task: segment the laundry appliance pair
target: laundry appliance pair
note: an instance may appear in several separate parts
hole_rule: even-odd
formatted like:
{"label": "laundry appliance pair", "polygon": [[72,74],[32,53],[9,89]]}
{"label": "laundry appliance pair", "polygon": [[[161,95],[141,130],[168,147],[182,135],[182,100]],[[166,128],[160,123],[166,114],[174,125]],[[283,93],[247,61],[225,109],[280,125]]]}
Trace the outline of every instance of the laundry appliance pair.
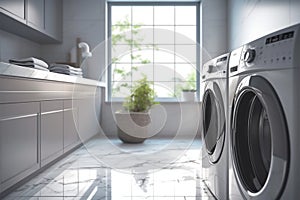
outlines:
{"label": "laundry appliance pair", "polygon": [[[300,195],[299,185],[300,161],[299,157],[300,153],[300,36],[300,25],[298,24],[270,34],[244,45],[230,53],[227,63],[227,79],[225,75],[222,83],[228,83],[218,92],[216,79],[207,79],[211,73],[221,74],[221,70],[216,72],[219,68],[212,64],[214,59],[204,65],[202,72],[204,86],[202,107],[203,117],[203,127],[202,131],[203,141],[203,158],[202,162],[203,168],[203,180],[217,199],[255,199],[259,200],[272,199],[297,199]],[[221,92],[225,115],[220,110],[221,99],[216,96]]]}

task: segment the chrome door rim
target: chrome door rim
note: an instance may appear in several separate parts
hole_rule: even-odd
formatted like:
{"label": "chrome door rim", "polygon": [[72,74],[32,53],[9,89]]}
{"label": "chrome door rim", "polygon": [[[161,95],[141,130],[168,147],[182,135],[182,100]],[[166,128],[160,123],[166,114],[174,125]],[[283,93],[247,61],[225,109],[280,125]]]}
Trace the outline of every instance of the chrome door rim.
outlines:
{"label": "chrome door rim", "polygon": [[[281,104],[275,91],[269,82],[261,76],[248,76],[241,81],[239,89],[236,93],[236,96],[234,100],[234,108],[231,129],[231,149],[233,153],[233,166],[236,178],[239,184],[240,189],[245,198],[264,199],[275,199],[279,198],[284,187],[288,172],[289,160],[289,148],[288,131],[284,114]],[[267,175],[261,179],[264,183],[257,184],[258,178],[254,176],[257,175],[254,168],[251,175],[246,173],[251,173],[251,167],[253,168],[253,163],[245,160],[248,160],[241,156],[247,157],[247,152],[241,151],[242,147],[239,147],[243,133],[243,128],[237,123],[242,123],[242,120],[248,121],[247,130],[247,135],[249,135],[249,118],[252,118],[248,113],[244,113],[248,119],[237,119],[243,115],[239,115],[240,107],[244,101],[245,96],[250,94],[252,94],[262,105],[268,117],[270,127],[271,147],[269,169]],[[247,167],[245,163],[249,163]],[[246,145],[250,146],[252,145],[246,144]],[[243,169],[241,168],[243,164]]]}
{"label": "chrome door rim", "polygon": [[[226,123],[225,112],[224,104],[222,96],[216,90],[220,90],[217,84],[211,82],[208,87],[209,89],[206,90],[203,99],[202,111],[203,113],[203,137],[205,144],[205,148],[207,153],[209,157],[210,162],[214,164],[218,162],[222,154],[224,146],[226,126],[225,123]],[[215,145],[211,145],[207,140],[213,140],[214,144]],[[206,137],[210,134],[216,134],[211,137]],[[213,117],[215,119],[212,123],[211,121]],[[217,129],[208,130],[212,128],[216,128]]]}

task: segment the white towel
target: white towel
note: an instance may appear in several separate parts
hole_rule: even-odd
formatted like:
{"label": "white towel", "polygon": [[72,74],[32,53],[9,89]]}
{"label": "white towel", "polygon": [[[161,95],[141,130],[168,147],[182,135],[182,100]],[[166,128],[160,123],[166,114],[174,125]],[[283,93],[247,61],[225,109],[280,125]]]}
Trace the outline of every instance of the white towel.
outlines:
{"label": "white towel", "polygon": [[28,63],[26,64],[14,64],[22,67],[25,67],[32,68],[40,70],[46,71],[50,72],[49,71],[47,68],[43,67],[40,67],[42,66],[35,64],[31,64],[33,63],[29,64]]}
{"label": "white towel", "polygon": [[82,71],[82,69],[80,68],[76,68],[69,65],[56,63],[52,63],[54,64],[50,64],[49,68],[52,69],[68,69],[74,71]]}
{"label": "white towel", "polygon": [[74,71],[66,69],[50,69],[51,72],[60,73],[69,75],[73,74],[71,75],[81,75],[84,73],[80,72]]}
{"label": "white towel", "polygon": [[9,62],[15,64],[31,63],[32,63],[42,66],[40,67],[48,68],[48,64],[44,61],[33,57],[28,57],[30,58],[14,59],[10,59]]}

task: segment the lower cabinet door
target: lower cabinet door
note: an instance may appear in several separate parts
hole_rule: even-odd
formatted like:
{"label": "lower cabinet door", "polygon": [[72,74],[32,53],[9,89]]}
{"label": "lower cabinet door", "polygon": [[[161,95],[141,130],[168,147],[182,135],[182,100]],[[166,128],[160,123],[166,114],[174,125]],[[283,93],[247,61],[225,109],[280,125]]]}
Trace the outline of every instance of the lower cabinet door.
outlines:
{"label": "lower cabinet door", "polygon": [[64,140],[63,138],[64,144],[64,152],[66,152],[72,149],[79,144],[80,144],[80,141],[78,133],[78,105],[77,100],[65,100],[64,103]]}
{"label": "lower cabinet door", "polygon": [[1,192],[26,177],[39,168],[38,147],[38,116],[40,107],[40,103],[36,102],[32,102],[30,103],[0,104],[0,168]]}
{"label": "lower cabinet door", "polygon": [[57,100],[53,101],[45,101],[41,102],[41,165],[44,166],[57,158],[63,154],[63,101]]}

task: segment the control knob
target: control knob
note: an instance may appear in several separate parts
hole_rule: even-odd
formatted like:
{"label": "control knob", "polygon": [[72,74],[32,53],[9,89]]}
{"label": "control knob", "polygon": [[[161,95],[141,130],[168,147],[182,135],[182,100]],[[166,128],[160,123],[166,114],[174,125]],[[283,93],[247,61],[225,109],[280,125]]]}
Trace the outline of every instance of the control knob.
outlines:
{"label": "control knob", "polygon": [[245,53],[244,54],[244,60],[246,63],[250,63],[254,61],[256,55],[256,51],[253,49],[247,49]]}

